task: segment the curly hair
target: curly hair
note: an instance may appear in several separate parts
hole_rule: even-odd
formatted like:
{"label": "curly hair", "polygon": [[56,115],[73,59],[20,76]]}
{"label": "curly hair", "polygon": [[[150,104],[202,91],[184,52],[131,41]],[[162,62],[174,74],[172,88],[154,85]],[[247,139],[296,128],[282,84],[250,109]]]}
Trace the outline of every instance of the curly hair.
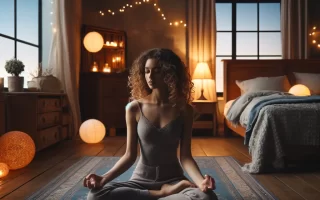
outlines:
{"label": "curly hair", "polygon": [[193,90],[194,85],[191,80],[190,73],[189,75],[188,69],[180,58],[173,51],[169,49],[159,48],[153,48],[155,49],[150,49],[144,52],[134,61],[129,73],[129,87],[131,90],[131,100],[138,99],[142,98],[150,94],[152,90],[149,88],[145,79],[145,65],[148,59],[155,59],[158,66],[160,66],[161,73],[164,78],[164,81],[168,88],[169,96],[169,103],[175,106],[176,105],[183,107],[192,101],[191,93]]}

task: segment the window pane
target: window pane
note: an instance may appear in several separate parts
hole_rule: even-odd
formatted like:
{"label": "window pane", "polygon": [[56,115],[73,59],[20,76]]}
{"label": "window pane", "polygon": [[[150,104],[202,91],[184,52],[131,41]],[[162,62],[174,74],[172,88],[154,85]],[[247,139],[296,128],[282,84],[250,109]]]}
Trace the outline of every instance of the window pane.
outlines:
{"label": "window pane", "polygon": [[216,55],[231,55],[232,53],[232,34],[230,33],[225,33],[217,32],[217,38],[216,42],[217,42],[216,46],[217,50]]}
{"label": "window pane", "polygon": [[223,92],[223,79],[224,81],[223,76],[224,76],[223,72],[224,74],[223,66],[223,62],[221,62],[221,60],[226,59],[231,59],[231,57],[216,57],[216,88],[217,92]]}
{"label": "window pane", "polygon": [[260,57],[260,60],[273,59],[282,59],[282,56],[278,56],[280,57]]}
{"label": "window pane", "polygon": [[246,57],[244,56],[242,57],[239,56],[235,58],[238,60],[256,60],[259,58],[255,57]]}
{"label": "window pane", "polygon": [[1,0],[0,3],[0,33],[13,37],[14,37],[14,1],[12,0]]}
{"label": "window pane", "polygon": [[4,77],[4,87],[7,87],[7,77],[12,75],[7,73],[4,66],[5,66],[6,61],[11,59],[14,58],[14,42],[13,40],[1,37],[0,38],[0,77]]}
{"label": "window pane", "polygon": [[230,3],[217,3],[216,6],[216,15],[217,31],[231,31],[232,29],[232,4]]}
{"label": "window pane", "polygon": [[237,33],[237,41],[236,46],[237,44],[236,50],[236,54],[239,55],[257,55],[257,33]]}
{"label": "window pane", "polygon": [[261,30],[280,30],[280,3],[260,3],[259,22],[260,31]]}
{"label": "window pane", "polygon": [[35,44],[38,44],[38,0],[27,0],[29,1],[21,0],[17,0],[17,38],[21,40]]}
{"label": "window pane", "polygon": [[257,3],[238,3],[236,4],[237,12],[237,30],[240,31],[246,31],[250,30],[250,31],[254,30],[255,32],[257,29]]}
{"label": "window pane", "polygon": [[259,51],[260,55],[282,55],[281,50],[281,34],[279,33],[259,33],[260,35],[260,40]]}
{"label": "window pane", "polygon": [[38,48],[18,42],[17,45],[17,59],[21,60],[24,63],[25,67],[24,71],[20,74],[20,76],[24,76],[24,87],[27,88],[27,81],[30,81],[33,77],[30,75],[35,73],[38,67]]}

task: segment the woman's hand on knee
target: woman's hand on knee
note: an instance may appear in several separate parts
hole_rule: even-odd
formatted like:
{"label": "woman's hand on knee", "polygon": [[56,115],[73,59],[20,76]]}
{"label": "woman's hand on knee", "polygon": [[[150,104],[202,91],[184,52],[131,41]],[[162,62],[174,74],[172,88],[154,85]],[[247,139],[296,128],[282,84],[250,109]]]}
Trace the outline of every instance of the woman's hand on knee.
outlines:
{"label": "woman's hand on knee", "polygon": [[98,189],[104,186],[105,184],[105,182],[104,177],[96,175],[97,174],[90,174],[84,178],[83,183],[84,187],[88,187],[90,189]]}
{"label": "woman's hand on knee", "polygon": [[207,175],[205,175],[205,177],[201,184],[199,185],[199,189],[204,192],[210,192],[208,191],[212,190],[216,189],[215,182],[215,181],[211,176]]}

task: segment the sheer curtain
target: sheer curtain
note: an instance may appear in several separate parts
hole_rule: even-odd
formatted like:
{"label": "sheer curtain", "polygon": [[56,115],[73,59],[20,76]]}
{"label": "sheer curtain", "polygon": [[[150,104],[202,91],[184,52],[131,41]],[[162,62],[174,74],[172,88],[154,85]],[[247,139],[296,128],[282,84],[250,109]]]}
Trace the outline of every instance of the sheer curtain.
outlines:
{"label": "sheer curtain", "polygon": [[308,55],[307,48],[307,43],[308,39],[307,28],[308,23],[307,22],[307,0],[281,0],[281,23],[282,45],[282,51],[283,59],[307,59]]}
{"label": "sheer curtain", "polygon": [[76,0],[56,0],[54,3],[54,10],[53,8],[55,30],[53,36],[49,58],[49,67],[54,69],[54,73],[57,78],[61,81],[62,88],[67,95],[72,115],[72,120],[74,127],[74,132],[72,133],[77,133],[79,129],[81,121],[80,116],[80,110],[78,94],[79,84],[80,61],[81,29],[81,4]]}
{"label": "sheer curtain", "polygon": [[[188,31],[188,63],[190,71],[191,77],[193,74],[197,63],[202,62],[206,62],[209,66],[211,72],[212,78],[211,80],[204,80],[203,84],[204,90],[204,96],[209,100],[216,101],[215,69],[216,57],[216,21],[215,4],[215,0],[188,0],[188,18],[187,16],[188,24],[187,23]],[[195,87],[195,91],[194,98],[197,99],[201,94],[201,80],[194,80]]]}

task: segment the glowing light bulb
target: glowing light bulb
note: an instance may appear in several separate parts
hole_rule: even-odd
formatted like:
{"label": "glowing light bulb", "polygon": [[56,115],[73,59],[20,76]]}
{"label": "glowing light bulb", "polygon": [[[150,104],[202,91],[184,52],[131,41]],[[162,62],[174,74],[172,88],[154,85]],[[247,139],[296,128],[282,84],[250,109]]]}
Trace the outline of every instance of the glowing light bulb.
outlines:
{"label": "glowing light bulb", "polygon": [[180,24],[177,22],[175,22],[175,25],[178,26]]}
{"label": "glowing light bulb", "polygon": [[164,20],[166,20],[165,16],[163,19]]}
{"label": "glowing light bulb", "polygon": [[316,28],[314,25],[313,29],[315,30]]}
{"label": "glowing light bulb", "polygon": [[158,8],[158,12],[159,11],[162,9]]}
{"label": "glowing light bulb", "polygon": [[183,23],[183,21],[180,21],[180,23]]}
{"label": "glowing light bulb", "polygon": [[155,6],[158,4],[154,3],[154,7]]}
{"label": "glowing light bulb", "polygon": [[171,21],[169,25],[171,26],[172,25]]}
{"label": "glowing light bulb", "polygon": [[316,40],[314,40],[311,42],[315,44],[316,42]]}

